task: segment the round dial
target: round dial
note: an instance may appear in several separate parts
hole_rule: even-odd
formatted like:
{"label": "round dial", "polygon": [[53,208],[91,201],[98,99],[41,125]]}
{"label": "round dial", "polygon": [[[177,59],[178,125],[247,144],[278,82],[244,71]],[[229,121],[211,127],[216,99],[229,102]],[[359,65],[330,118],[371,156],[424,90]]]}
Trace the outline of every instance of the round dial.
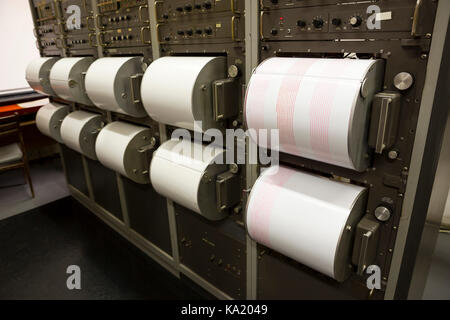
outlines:
{"label": "round dial", "polygon": [[313,26],[316,28],[322,28],[324,24],[324,20],[322,18],[318,17],[319,18],[314,18],[313,21]]}
{"label": "round dial", "polygon": [[350,23],[352,27],[359,27],[362,23],[363,19],[359,16],[354,16],[350,18],[349,23]]}

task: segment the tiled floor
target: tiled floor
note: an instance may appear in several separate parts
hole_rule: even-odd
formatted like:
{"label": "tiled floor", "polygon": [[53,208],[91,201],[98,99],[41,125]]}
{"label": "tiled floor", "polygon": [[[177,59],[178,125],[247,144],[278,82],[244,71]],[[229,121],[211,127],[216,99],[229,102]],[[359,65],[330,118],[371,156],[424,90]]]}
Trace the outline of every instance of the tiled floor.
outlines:
{"label": "tiled floor", "polygon": [[450,234],[446,233],[440,233],[438,239],[432,261],[423,297],[425,299],[441,299],[450,300]]}
{"label": "tiled floor", "polygon": [[[29,211],[0,221],[0,299],[150,299],[197,299],[212,298],[210,295],[186,279],[178,279],[120,236],[84,207],[70,197],[64,198]],[[80,267],[80,290],[69,290],[67,286],[68,277],[67,268],[73,265]]]}
{"label": "tiled floor", "polygon": [[[20,252],[8,252],[0,250],[0,270],[11,270],[9,281],[0,278],[3,289],[8,285],[18,289],[10,298],[128,298],[146,297],[150,298],[167,297],[174,293],[170,291],[162,291],[162,296],[158,296],[155,292],[133,291],[133,276],[124,277],[117,282],[113,279],[126,270],[132,273],[137,270],[127,270],[132,266],[112,259],[111,263],[118,264],[118,268],[108,269],[108,254],[100,256],[100,260],[94,258],[93,251],[107,249],[110,256],[120,255],[121,245],[117,247],[114,238],[106,237],[102,238],[94,237],[93,229],[104,228],[98,220],[96,227],[84,227],[78,219],[73,219],[73,223],[69,223],[70,217],[74,218],[73,211],[66,220],[58,217],[54,210],[66,210],[60,204],[69,202],[69,195],[59,158],[32,163],[31,170],[36,196],[33,200],[20,170],[0,174],[0,238],[2,242],[14,241]],[[440,233],[438,239],[423,298],[428,299],[450,299],[450,234]],[[65,287],[55,287],[65,276],[64,272],[54,279],[56,284],[48,284],[47,278],[52,279],[53,271],[48,269],[47,259],[54,259],[51,269],[57,266],[63,268],[63,264],[73,260],[85,263],[94,277],[90,278],[94,287],[90,293],[86,290],[82,293],[68,293]],[[30,231],[20,229],[20,224],[28,220],[34,227]],[[51,238],[47,237],[48,231],[61,238],[61,244],[52,242]],[[186,288],[188,297],[201,297]],[[91,215],[82,207],[78,206],[83,212],[83,219]],[[23,231],[10,233],[6,225]],[[45,252],[39,253],[43,248],[32,249],[34,244],[43,245]],[[38,297],[31,288],[37,289],[44,286]],[[11,219],[7,218],[32,209],[32,211]],[[5,298],[8,294],[0,289],[0,298]],[[61,246],[64,240],[69,247],[69,252]],[[99,269],[105,268],[112,274],[105,274]],[[6,266],[1,264],[5,258],[10,259]],[[139,290],[144,290],[145,285],[136,285]],[[84,233],[88,228],[92,234],[88,236]],[[63,199],[52,204],[44,205],[59,199]],[[29,267],[28,258],[32,258],[32,263]],[[170,282],[171,277],[161,276]],[[75,222],[75,228],[68,227]],[[13,279],[23,279],[17,283]],[[158,286],[165,286],[160,281]],[[131,281],[129,286],[125,281]],[[2,256],[10,253],[9,257]]]}
{"label": "tiled floor", "polygon": [[31,173],[35,194],[35,198],[32,198],[28,184],[25,181],[22,169],[8,171],[0,174],[0,220],[38,207],[50,202],[60,199],[69,195],[69,192],[67,187],[59,158],[53,158],[30,163]]}

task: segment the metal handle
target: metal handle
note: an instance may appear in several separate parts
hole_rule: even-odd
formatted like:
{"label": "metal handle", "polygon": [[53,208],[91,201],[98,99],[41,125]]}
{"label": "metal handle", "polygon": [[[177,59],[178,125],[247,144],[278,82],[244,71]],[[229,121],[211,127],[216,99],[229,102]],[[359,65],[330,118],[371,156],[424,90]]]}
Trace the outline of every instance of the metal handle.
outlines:
{"label": "metal handle", "polygon": [[143,74],[135,74],[137,75],[133,75],[129,78],[130,80],[131,97],[134,104],[135,103],[136,104],[141,102],[140,97],[135,95],[139,93],[141,80],[142,80]]}
{"label": "metal handle", "polygon": [[86,19],[86,23],[88,31],[93,31],[97,30],[95,28],[95,24],[94,27],[93,29],[89,27],[90,23],[88,22],[91,20],[93,20],[93,16],[87,16]]}
{"label": "metal handle", "polygon": [[263,28],[263,17],[266,12],[265,11],[261,11],[260,16],[260,23],[259,27],[260,35],[261,40],[264,39]]}
{"label": "metal handle", "polygon": [[232,41],[237,41],[236,36],[235,27],[235,23],[236,19],[240,19],[238,17],[234,16],[232,16],[231,21],[231,35]]}
{"label": "metal handle", "polygon": [[140,32],[140,39],[143,44],[151,44],[151,40],[146,41],[145,38],[144,34],[144,30],[148,29],[150,33],[150,27],[148,26],[143,26],[145,27],[141,27]]}
{"label": "metal handle", "polygon": [[159,43],[161,42],[160,37],[159,29],[160,25],[159,23],[157,24],[156,25],[156,31],[157,39]]}
{"label": "metal handle", "polygon": [[389,111],[389,107],[392,101],[391,97],[383,100],[382,101],[378,126],[378,131],[376,141],[375,152],[381,154],[384,148],[385,148],[384,139],[386,132],[386,127]]}
{"label": "metal handle", "polygon": [[106,34],[106,32],[100,32],[99,35],[98,39],[99,43],[98,46],[105,47],[108,45],[104,43],[103,44],[102,37],[102,36]]}
{"label": "metal handle", "polygon": [[235,10],[235,0],[230,0],[231,4],[230,5],[231,11],[233,14],[237,13],[241,13],[240,12]]}
{"label": "metal handle", "polygon": [[218,88],[219,86],[216,82],[213,86],[213,99],[214,113],[214,117],[216,121],[219,121],[223,119],[223,114],[220,114],[218,98]]}
{"label": "metal handle", "polygon": [[146,8],[148,9],[148,5],[141,5],[140,7],[139,5],[138,13],[139,21],[144,23],[148,23],[150,22],[149,20],[145,20],[145,22],[142,18],[142,11],[145,7]]}
{"label": "metal handle", "polygon": [[368,247],[369,241],[373,234],[372,231],[369,231],[364,234],[363,234],[358,264],[358,269],[357,271],[358,275],[362,275],[364,271],[367,267],[366,255]]}
{"label": "metal handle", "polygon": [[417,0],[416,3],[413,19],[411,34],[412,37],[416,37],[418,36],[417,31],[419,23],[420,11],[420,10],[422,6],[423,0]]}
{"label": "metal handle", "polygon": [[[149,166],[148,165],[151,161],[152,157],[152,153],[157,143],[157,139],[154,137],[152,137],[149,144],[142,146],[137,149],[137,151],[141,156],[141,158],[143,162],[143,166],[144,168],[148,168]],[[144,170],[141,172],[144,176],[148,174],[148,170]]]}
{"label": "metal handle", "polygon": [[[68,48],[66,44],[65,46],[63,39],[59,38],[55,38],[54,41],[55,39],[55,46],[59,49],[66,49]],[[58,45],[58,41],[61,41],[62,45],[60,46]]]}
{"label": "metal handle", "polygon": [[[56,17],[60,19],[64,18],[63,17],[63,14],[61,10],[61,4],[62,0],[54,0],[54,12]],[[59,6],[58,4],[59,1]],[[59,7],[59,11],[58,9]]]}
{"label": "metal handle", "polygon": [[98,47],[98,45],[97,44],[93,44],[92,39],[93,36],[97,36],[96,35],[95,33],[89,33],[88,36],[89,45],[92,47]]}
{"label": "metal handle", "polygon": [[104,29],[104,27],[100,25],[100,20],[98,19],[102,17],[102,15],[100,14],[96,14],[95,17],[95,23],[98,29]]}
{"label": "metal handle", "polygon": [[260,8],[260,10],[263,10],[264,9],[264,5],[263,0],[259,0]]}
{"label": "metal handle", "polygon": [[155,18],[158,22],[158,17],[157,6],[158,4],[162,4],[164,2],[162,1],[155,1],[154,4],[154,10]]}
{"label": "metal handle", "polygon": [[61,35],[63,35],[67,32],[66,31],[64,28],[65,24],[60,22],[58,24],[58,28]]}

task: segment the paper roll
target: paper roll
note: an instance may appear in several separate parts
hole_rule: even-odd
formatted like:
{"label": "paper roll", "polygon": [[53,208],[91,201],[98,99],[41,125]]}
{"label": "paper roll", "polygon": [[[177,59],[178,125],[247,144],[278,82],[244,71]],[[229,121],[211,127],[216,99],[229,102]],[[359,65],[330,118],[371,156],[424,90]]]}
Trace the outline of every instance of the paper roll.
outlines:
{"label": "paper roll", "polygon": [[[378,60],[292,58],[271,58],[264,61],[254,72],[248,86],[245,102],[245,109],[247,128],[256,129],[257,135],[261,129],[279,129],[280,146],[273,148],[283,152],[359,171],[365,170],[369,163],[367,139],[370,106],[374,93],[381,89],[383,72],[383,62]],[[270,132],[267,139],[262,139],[257,143],[264,148],[270,148]],[[256,141],[256,135],[251,136]]]}
{"label": "paper roll", "polygon": [[86,90],[89,97],[94,104],[101,109],[125,114],[136,117],[143,117],[147,115],[141,103],[139,80],[143,73],[143,63],[142,58],[136,57],[108,57],[96,60],[89,68],[86,75]]}
{"label": "paper roll", "polygon": [[85,91],[85,81],[84,76],[89,67],[94,60],[92,57],[73,57],[69,58],[62,58],[55,63],[50,72],[50,84],[55,93],[61,98],[65,100],[75,102],[86,105],[92,105],[92,104]]}
{"label": "paper roll", "polygon": [[146,147],[152,144],[151,133],[148,128],[118,121],[106,125],[102,130],[97,137],[95,149],[98,160],[105,166],[125,176],[138,183],[144,184],[149,182],[149,176],[148,172],[149,168],[150,160]]}
{"label": "paper roll", "polygon": [[[144,75],[141,86],[141,93],[142,99],[145,109],[150,116],[155,120],[162,123],[184,128],[191,130],[201,131],[214,126],[213,118],[212,97],[212,82],[226,77],[226,61],[225,57],[164,57],[154,61],[147,69]],[[194,125],[194,121],[203,121],[203,128]]]}
{"label": "paper roll", "polygon": [[218,210],[216,201],[215,180],[216,175],[227,170],[227,166],[223,164],[225,160],[225,151],[221,148],[210,146],[206,146],[199,142],[193,142],[186,140],[181,141],[173,139],[162,144],[154,153],[150,168],[150,180],[155,190],[162,195],[187,208],[211,220],[218,220],[225,217],[225,213]]}
{"label": "paper roll", "polygon": [[77,151],[94,160],[98,159],[95,152],[95,143],[98,134],[103,125],[102,116],[98,114],[82,111],[75,111],[65,117],[61,125],[61,137],[66,146]]}
{"label": "paper roll", "polygon": [[48,136],[61,143],[63,143],[60,130],[61,124],[63,120],[69,112],[69,106],[53,102],[41,107],[38,111],[36,115],[36,125],[40,132]]}
{"label": "paper roll", "polygon": [[45,57],[41,57],[33,60],[29,63],[26,69],[26,79],[29,84],[31,88],[40,93],[48,95],[56,95],[50,85],[49,77],[52,66],[57,62],[59,58]]}
{"label": "paper roll", "polygon": [[364,211],[366,193],[364,188],[297,171],[286,167],[274,166],[264,171],[257,180],[252,189],[248,200],[246,214],[246,225],[250,237],[256,241],[339,281],[345,280],[349,273],[353,232]]}

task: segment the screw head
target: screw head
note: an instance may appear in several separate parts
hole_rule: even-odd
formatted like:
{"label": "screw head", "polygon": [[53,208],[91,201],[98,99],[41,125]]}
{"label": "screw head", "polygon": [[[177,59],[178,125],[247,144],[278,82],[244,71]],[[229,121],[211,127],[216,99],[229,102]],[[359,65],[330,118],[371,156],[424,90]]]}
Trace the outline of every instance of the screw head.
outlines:
{"label": "screw head", "polygon": [[391,215],[391,211],[386,207],[384,206],[380,206],[376,208],[374,214],[376,218],[380,221],[384,222],[390,219]]}
{"label": "screw head", "polygon": [[394,78],[394,85],[398,90],[403,91],[408,89],[412,86],[414,82],[414,78],[413,77],[410,73],[406,72],[399,72]]}
{"label": "screw head", "polygon": [[236,174],[239,170],[239,168],[237,164],[233,163],[234,164],[230,164],[229,167],[230,171],[234,174]]}
{"label": "screw head", "polygon": [[388,157],[389,159],[394,160],[398,158],[399,154],[400,153],[396,150],[391,150],[390,152],[389,150]]}

